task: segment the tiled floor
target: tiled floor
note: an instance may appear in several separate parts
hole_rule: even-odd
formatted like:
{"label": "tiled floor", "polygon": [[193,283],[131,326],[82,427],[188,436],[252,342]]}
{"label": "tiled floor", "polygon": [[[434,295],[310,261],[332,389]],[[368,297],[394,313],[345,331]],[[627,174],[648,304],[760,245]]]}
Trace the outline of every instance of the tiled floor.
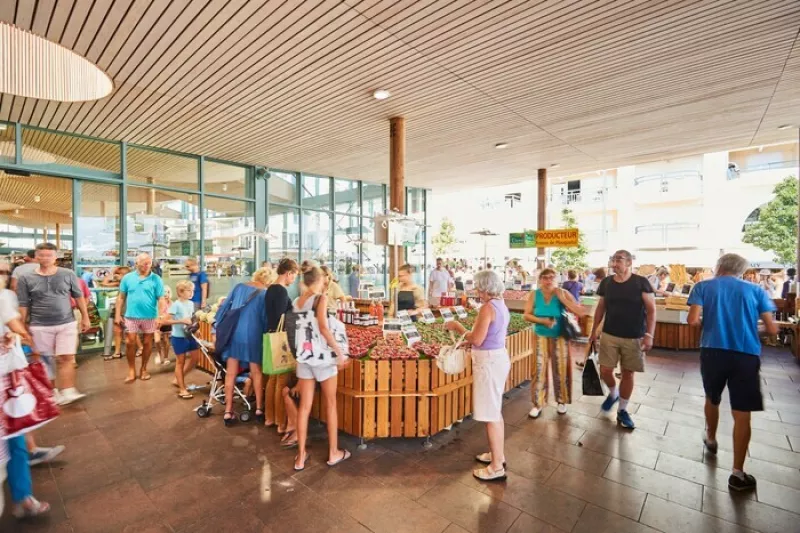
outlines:
{"label": "tiled floor", "polygon": [[527,420],[529,389],[512,390],[506,404],[508,480],[505,484],[482,484],[471,478],[472,455],[486,449],[482,425],[469,420],[434,438],[435,447],[427,451],[420,440],[380,440],[357,452],[355,439],[343,437],[344,444],[355,453],[353,459],[331,470],[324,463],[324,429],[315,423],[313,454],[306,471],[296,474],[291,470],[294,453],[280,449],[276,434],[252,424],[225,429],[218,411],[211,419],[199,420],[191,410],[198,402],[176,400],[167,375],[155,375],[152,381],[123,386],[124,363],[89,359],[79,369],[82,385],[92,395],[38,433],[41,444],[66,444],[67,450],[56,464],[34,468],[35,492],[54,506],[49,519],[17,524],[6,515],[0,522],[0,531],[7,532],[276,532],[369,532],[384,533],[536,532],[615,533],[733,531],[800,532],[800,369],[787,352],[768,349],[761,366],[768,411],[754,415],[753,441],[746,468],[758,478],[758,493],[732,496],[726,486],[732,458],[730,417],[723,415],[718,458],[705,456],[701,444],[703,400],[696,353],[655,353],[649,357],[648,372],[639,376],[630,409],[639,428],[631,433],[620,430],[599,408],[601,398],[579,397],[564,417],[548,406],[538,420]]}

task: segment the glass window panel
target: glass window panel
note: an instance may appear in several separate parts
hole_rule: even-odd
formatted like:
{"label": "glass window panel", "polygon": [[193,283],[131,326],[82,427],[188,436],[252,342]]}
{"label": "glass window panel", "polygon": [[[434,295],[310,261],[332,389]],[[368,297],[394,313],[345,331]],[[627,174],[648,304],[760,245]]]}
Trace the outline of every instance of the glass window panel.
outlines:
{"label": "glass window panel", "polygon": [[270,177],[268,185],[269,193],[269,203],[273,202],[293,205],[298,203],[297,189],[298,175],[293,173],[270,170]]}
{"label": "glass window panel", "polygon": [[205,213],[204,220],[204,233],[207,251],[205,255],[206,269],[210,279],[209,303],[214,303],[219,297],[226,296],[236,283],[249,280],[255,268],[256,247],[265,245],[263,241],[257,242],[258,238],[255,234],[254,203],[244,202],[206,196],[204,202]]}
{"label": "glass window panel", "polygon": [[[176,192],[169,192],[143,187],[129,187],[126,224],[128,255],[126,263],[132,267],[136,255],[143,252],[149,253],[153,258],[156,269],[160,267],[165,285],[170,286],[174,298],[176,282],[187,279],[188,273],[183,264],[188,257],[200,258],[200,226],[199,195]],[[206,239],[205,250],[208,255],[212,252],[211,240]]]}
{"label": "glass window panel", "polygon": [[[426,278],[427,265],[425,263],[425,248],[427,232],[425,227],[420,227],[416,238],[415,245],[407,250],[407,258],[409,263],[415,267],[415,271],[413,278],[418,285],[424,286]],[[408,214],[418,220],[419,224],[424,224],[425,220],[425,190],[416,188],[407,188],[407,196],[406,209]]]}
{"label": "glass window panel", "polygon": [[6,231],[0,234],[0,253],[11,255],[13,261],[19,255],[43,242],[51,242],[58,245],[61,250],[62,266],[72,268],[72,240],[71,234],[72,222],[72,180],[35,175],[27,176],[16,176],[7,174],[0,170],[0,223],[5,225]]}
{"label": "glass window panel", "polygon": [[359,265],[359,252],[361,240],[361,217],[333,214],[336,222],[334,239],[335,259],[334,265],[336,276],[345,294],[357,297],[357,290],[358,284],[354,283],[351,291],[350,275],[354,265]]}
{"label": "glass window panel", "polygon": [[330,178],[307,175],[302,175],[303,185],[302,190],[303,206],[312,208],[330,210],[330,206],[331,182]]}
{"label": "glass window panel", "polygon": [[80,200],[77,225],[78,231],[75,250],[76,271],[80,274],[84,268],[93,272],[99,269],[109,269],[119,264],[119,240],[120,236],[119,205],[119,186],[109,185],[90,182],[80,182]]}
{"label": "glass window panel", "polygon": [[0,163],[15,163],[15,153],[16,149],[15,134],[15,128],[14,124],[4,122],[0,122]]}
{"label": "glass window panel", "polygon": [[362,187],[363,215],[371,217],[382,213],[385,208],[385,202],[384,186],[381,184],[375,184],[363,182]]}
{"label": "glass window panel", "polygon": [[364,239],[368,242],[363,245],[361,250],[362,282],[368,282],[373,284],[375,288],[386,290],[385,281],[385,273],[387,268],[386,253],[386,248],[382,246],[377,246],[369,243],[374,242],[374,219],[368,218],[363,218],[362,223],[364,227]]}
{"label": "glass window panel", "polygon": [[251,199],[255,197],[254,184],[254,179],[251,169],[245,167],[215,162],[206,160],[203,167],[204,189],[205,193],[213,193],[231,196],[236,196]]}
{"label": "glass window panel", "polygon": [[22,136],[22,159],[24,164],[38,167],[42,170],[64,171],[70,168],[80,169],[82,174],[92,174],[105,177],[121,177],[120,161],[121,157],[121,148],[119,143],[83,138],[62,133],[50,132],[23,127]]}
{"label": "glass window panel", "polygon": [[335,203],[334,210],[338,212],[347,213],[356,215],[360,213],[358,182],[348,180],[334,179],[334,193]]}
{"label": "glass window panel", "polygon": [[199,190],[199,158],[168,153],[138,147],[128,146],[127,151],[127,167],[128,177],[130,181],[148,184],[193,190]]}
{"label": "glass window panel", "polygon": [[315,261],[321,265],[325,265],[332,266],[331,241],[331,217],[330,213],[326,213],[304,210],[302,216],[302,251],[301,256],[303,260],[309,259]]}
{"label": "glass window panel", "polygon": [[[270,204],[269,209],[269,221],[268,232],[276,238],[268,243],[268,260],[276,267],[280,260],[286,256],[299,261],[299,209]],[[297,281],[289,290],[290,297],[295,298],[298,294],[298,286]]]}

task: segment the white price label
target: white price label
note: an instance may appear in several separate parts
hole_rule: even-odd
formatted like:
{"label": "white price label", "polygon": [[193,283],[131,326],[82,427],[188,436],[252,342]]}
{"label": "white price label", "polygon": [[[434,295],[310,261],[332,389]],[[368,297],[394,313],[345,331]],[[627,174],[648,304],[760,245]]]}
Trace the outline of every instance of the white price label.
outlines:
{"label": "white price label", "polygon": [[402,333],[403,328],[403,324],[396,320],[385,320],[383,324],[383,335],[386,336],[392,334],[398,334]]}
{"label": "white price label", "polygon": [[399,310],[401,311],[397,311],[397,320],[402,324],[411,324],[412,320],[407,310]]}
{"label": "white price label", "polygon": [[457,306],[453,308],[456,314],[460,319],[464,319],[468,316],[467,312],[463,306]]}
{"label": "white price label", "polygon": [[440,315],[441,313],[442,318],[445,323],[450,322],[454,320],[454,317],[451,310],[446,308],[440,310]]}
{"label": "white price label", "polygon": [[435,322],[435,317],[432,312],[431,310],[426,308],[421,310],[420,315],[421,316],[420,321],[427,324],[430,324]]}
{"label": "white price label", "polygon": [[406,338],[408,346],[411,346],[417,342],[421,341],[421,336],[417,329],[415,325],[403,325],[403,333]]}

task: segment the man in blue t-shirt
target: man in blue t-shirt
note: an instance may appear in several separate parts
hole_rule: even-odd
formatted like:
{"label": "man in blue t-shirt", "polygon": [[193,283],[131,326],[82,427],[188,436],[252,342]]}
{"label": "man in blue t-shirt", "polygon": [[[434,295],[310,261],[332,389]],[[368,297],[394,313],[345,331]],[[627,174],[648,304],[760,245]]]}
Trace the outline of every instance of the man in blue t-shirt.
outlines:
{"label": "man in blue t-shirt", "polygon": [[193,282],[195,287],[191,300],[195,305],[195,309],[205,308],[207,301],[209,285],[209,280],[206,272],[200,270],[200,266],[197,260],[193,258],[188,258],[185,263],[185,266],[189,272],[189,280]]}
{"label": "man in blue t-shirt", "polygon": [[696,284],[688,300],[690,307],[688,322],[692,325],[702,325],[701,350],[701,373],[706,396],[705,411],[707,429],[703,444],[710,453],[717,454],[716,434],[719,418],[719,407],[723,390],[727,384],[734,423],[733,438],[734,455],[733,470],[728,482],[729,489],[738,491],[751,490],[756,487],[756,479],[742,470],[749,443],[751,411],[763,411],[763,400],[760,388],[760,361],[761,347],[758,328],[759,318],[763,321],[766,333],[770,335],[778,334],[773,315],[775,306],[768,294],[758,285],[743,281],[741,277],[749,265],[747,259],[735,254],[725,254],[718,260],[715,278]]}

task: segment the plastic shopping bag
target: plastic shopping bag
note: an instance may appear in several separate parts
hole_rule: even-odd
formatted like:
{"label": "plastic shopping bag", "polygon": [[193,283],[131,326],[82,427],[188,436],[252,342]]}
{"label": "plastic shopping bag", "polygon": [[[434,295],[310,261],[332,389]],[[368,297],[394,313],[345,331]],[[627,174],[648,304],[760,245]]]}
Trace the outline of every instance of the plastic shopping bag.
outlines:
{"label": "plastic shopping bag", "polygon": [[600,376],[599,363],[599,356],[595,348],[595,343],[590,344],[590,353],[586,360],[582,375],[582,389],[583,395],[590,396],[604,396],[608,393]]}
{"label": "plastic shopping bag", "polygon": [[0,419],[2,439],[6,439],[25,434],[38,428],[55,419],[60,413],[54,400],[52,391],[45,367],[40,361],[29,363],[24,369],[15,370],[0,378]]}

